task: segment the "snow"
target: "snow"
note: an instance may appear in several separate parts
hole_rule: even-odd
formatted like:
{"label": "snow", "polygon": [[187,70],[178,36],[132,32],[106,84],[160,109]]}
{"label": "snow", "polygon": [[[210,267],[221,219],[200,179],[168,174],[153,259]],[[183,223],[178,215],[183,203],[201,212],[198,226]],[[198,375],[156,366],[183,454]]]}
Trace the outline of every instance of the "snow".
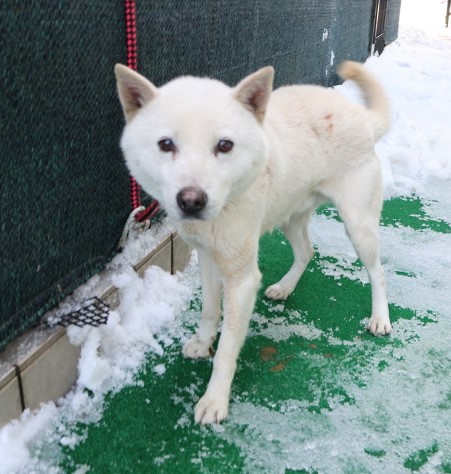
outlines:
{"label": "snow", "polygon": [[[445,377],[423,393],[419,375],[438,369],[422,365],[429,350],[441,351],[449,363],[449,343],[443,334],[451,334],[451,320],[443,316],[449,313],[451,286],[449,271],[451,267],[451,234],[440,234],[426,230],[420,233],[407,228],[381,227],[381,244],[390,302],[422,312],[434,311],[436,323],[421,327],[421,340],[414,354],[404,346],[393,348],[397,361],[375,378],[368,374],[365,388],[354,387],[352,395],[359,402],[360,412],[353,406],[336,404],[333,411],[325,415],[304,414],[299,424],[283,415],[299,409],[296,401],[289,401],[280,413],[242,401],[231,405],[231,417],[254,433],[252,438],[279,439],[285,445],[284,458],[268,449],[268,444],[247,441],[243,449],[247,454],[247,466],[251,471],[263,465],[271,466],[273,472],[283,472],[285,465],[294,469],[312,465],[327,472],[362,472],[379,468],[377,455],[371,456],[364,470],[357,459],[348,459],[347,452],[355,443],[376,454],[383,448],[374,434],[374,427],[389,421],[398,426],[396,443],[404,458],[409,454],[407,440],[401,435],[414,426],[419,449],[429,445],[449,429],[447,421],[433,406],[431,400],[449,392],[449,381]],[[59,445],[74,446],[84,438],[69,429],[78,421],[95,423],[101,419],[104,394],[135,383],[134,377],[149,350],[162,355],[174,338],[182,336],[178,315],[187,305],[199,283],[195,254],[185,273],[172,276],[155,267],[148,268],[142,280],[130,267],[163,236],[171,231],[165,226],[134,238],[122,254],[109,265],[109,274],[120,292],[120,306],[110,314],[108,325],[97,328],[69,328],[68,333],[72,342],[81,346],[78,380],[75,389],[57,403],[45,403],[36,411],[26,410],[21,417],[0,429],[0,473],[33,472],[58,473]],[[380,80],[389,94],[392,106],[392,129],[376,146],[382,165],[386,197],[416,194],[429,202],[428,213],[439,219],[451,222],[451,136],[449,132],[451,113],[451,31],[444,28],[445,0],[403,0],[399,40],[385,49],[381,57],[372,57],[365,64]],[[322,260],[322,270],[326,273],[366,281],[366,273],[351,264],[356,258],[340,223],[320,215],[313,218],[312,237],[321,256],[334,256],[339,262],[332,265]],[[291,333],[314,339],[320,331],[313,326],[283,325],[276,316],[270,323],[263,316],[255,315],[255,324],[265,323],[265,334],[274,338],[287,338]],[[84,299],[100,283],[97,276],[60,306],[63,313]],[[394,337],[402,341],[411,337],[413,321],[398,321]],[[416,407],[406,401],[400,405],[413,380],[418,380]],[[350,82],[335,89],[359,101],[359,94]],[[443,453],[436,452],[422,472],[433,472]],[[314,433],[305,433],[305,421],[308,416],[316,416]],[[46,444],[49,453],[36,453],[39,439],[55,440]],[[162,363],[153,367],[154,377],[161,377],[167,369]],[[227,439],[232,431],[228,428],[216,427],[216,434]],[[394,466],[395,461],[388,452],[383,461]],[[426,424],[425,417],[436,417],[434,425]],[[415,274],[415,279],[398,273],[401,267],[406,274]],[[285,309],[281,304],[272,310],[277,314]],[[88,472],[90,466],[80,466],[78,472]],[[390,401],[385,395],[390,386]],[[324,29],[323,41],[329,33]],[[299,466],[299,458],[306,464]]]}

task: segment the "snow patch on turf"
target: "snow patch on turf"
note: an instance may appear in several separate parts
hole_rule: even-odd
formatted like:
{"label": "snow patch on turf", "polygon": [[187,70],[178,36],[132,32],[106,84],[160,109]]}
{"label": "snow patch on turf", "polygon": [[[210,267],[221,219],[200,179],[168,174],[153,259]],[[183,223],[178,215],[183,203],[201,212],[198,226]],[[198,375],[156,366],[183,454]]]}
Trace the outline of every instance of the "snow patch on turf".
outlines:
{"label": "snow patch on turf", "polygon": [[[257,335],[266,337],[276,342],[284,341],[294,335],[310,340],[318,339],[323,335],[323,331],[315,327],[313,323],[304,323],[299,320],[292,324],[287,323],[287,317],[271,318],[255,313],[252,317],[253,324],[251,329],[248,332],[248,338]],[[290,316],[292,316],[294,312],[291,312]]]}
{"label": "snow patch on turf", "polygon": [[[236,400],[231,407],[231,416],[222,435],[228,441],[237,445],[246,455],[246,472],[284,473],[286,468],[297,470],[314,468],[319,473],[338,472],[379,472],[381,465],[390,466],[390,472],[397,473],[408,472],[403,465],[414,462],[416,454],[428,450],[435,441],[437,448],[430,458],[425,458],[421,472],[440,472],[437,467],[451,461],[451,437],[447,414],[451,408],[451,390],[449,384],[451,373],[451,357],[448,338],[443,334],[451,334],[451,319],[443,318],[435,324],[421,327],[421,340],[408,347],[398,348],[390,356],[390,364],[382,371],[371,371],[366,375],[364,388],[351,384],[346,384],[346,389],[355,402],[351,404],[329,401],[333,408],[316,413],[309,412],[297,400],[287,400],[285,408],[274,409]],[[385,361],[386,354],[382,351],[374,356],[373,367]]]}

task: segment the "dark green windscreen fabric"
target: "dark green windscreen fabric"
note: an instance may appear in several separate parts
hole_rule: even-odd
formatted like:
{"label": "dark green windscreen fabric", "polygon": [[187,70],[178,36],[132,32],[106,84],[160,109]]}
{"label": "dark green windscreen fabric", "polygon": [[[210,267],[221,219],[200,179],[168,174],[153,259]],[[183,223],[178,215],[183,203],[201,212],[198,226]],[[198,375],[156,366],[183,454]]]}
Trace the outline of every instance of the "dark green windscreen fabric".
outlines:
{"label": "dark green windscreen fabric", "polygon": [[112,66],[125,57],[125,46],[122,6],[114,1],[91,2],[82,0],[72,1],[6,1],[0,3],[0,76],[2,95],[0,103],[1,130],[0,275],[1,300],[0,333],[0,346],[35,322],[50,308],[105,265],[112,255],[128,214],[128,175],[118,147],[123,118],[116,96]]}
{"label": "dark green windscreen fabric", "polygon": [[[123,120],[115,89],[113,67],[116,62],[126,63],[124,8],[122,1],[105,0],[96,2],[84,0],[5,0],[0,3],[1,158],[0,163],[0,348],[41,318],[43,314],[104,266],[113,255],[125,221],[130,211],[128,200],[128,175],[118,146]],[[138,70],[159,85],[176,76],[186,74],[213,76],[232,84],[259,67],[272,64],[276,69],[276,85],[297,83],[336,84],[335,66],[344,59],[364,60],[368,56],[373,20],[373,0],[339,0],[323,2],[315,0],[137,0]],[[387,16],[392,41],[396,36],[400,0],[392,0]]]}
{"label": "dark green windscreen fabric", "polygon": [[[246,74],[264,66],[273,65],[276,70],[276,86],[299,82],[331,85],[336,83],[335,66],[338,60],[352,57],[356,60],[363,60],[368,56],[373,12],[373,0],[335,0],[324,2],[312,0],[295,0],[275,1],[271,0],[251,1],[234,0],[183,2],[176,0],[154,0],[140,3],[138,22],[141,71],[159,85],[165,82],[176,74],[212,75],[230,84],[235,84]],[[151,3],[153,8],[144,8]]]}

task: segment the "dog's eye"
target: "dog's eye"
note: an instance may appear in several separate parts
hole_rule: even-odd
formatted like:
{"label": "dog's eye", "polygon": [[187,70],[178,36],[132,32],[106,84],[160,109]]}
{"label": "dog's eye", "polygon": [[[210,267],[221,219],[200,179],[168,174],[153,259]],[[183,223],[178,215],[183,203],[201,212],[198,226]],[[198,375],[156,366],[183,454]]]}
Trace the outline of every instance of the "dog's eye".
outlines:
{"label": "dog's eye", "polygon": [[221,139],[216,146],[216,147],[215,151],[221,153],[227,153],[231,151],[234,145],[234,144],[231,140],[225,139]]}
{"label": "dog's eye", "polygon": [[164,152],[174,152],[176,148],[175,145],[171,139],[167,138],[163,139],[158,142],[159,149]]}

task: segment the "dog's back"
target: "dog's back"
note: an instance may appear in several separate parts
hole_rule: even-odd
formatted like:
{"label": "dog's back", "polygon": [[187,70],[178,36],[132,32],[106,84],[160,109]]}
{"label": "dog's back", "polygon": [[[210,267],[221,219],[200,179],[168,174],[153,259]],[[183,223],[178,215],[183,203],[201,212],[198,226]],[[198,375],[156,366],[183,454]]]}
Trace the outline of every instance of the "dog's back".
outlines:
{"label": "dog's back", "polygon": [[387,130],[390,116],[388,102],[381,87],[361,65],[351,62],[342,64],[340,72],[344,78],[351,76],[362,88],[367,106],[353,103],[335,91],[318,86],[306,85],[281,87],[273,92],[268,105],[265,124],[267,133],[270,137],[269,166],[271,183],[267,203],[267,219],[261,231],[264,232],[280,222],[285,222],[294,211],[301,212],[331,198],[330,190],[341,177],[364,163],[373,162],[376,168],[379,164],[374,152],[375,141]]}

